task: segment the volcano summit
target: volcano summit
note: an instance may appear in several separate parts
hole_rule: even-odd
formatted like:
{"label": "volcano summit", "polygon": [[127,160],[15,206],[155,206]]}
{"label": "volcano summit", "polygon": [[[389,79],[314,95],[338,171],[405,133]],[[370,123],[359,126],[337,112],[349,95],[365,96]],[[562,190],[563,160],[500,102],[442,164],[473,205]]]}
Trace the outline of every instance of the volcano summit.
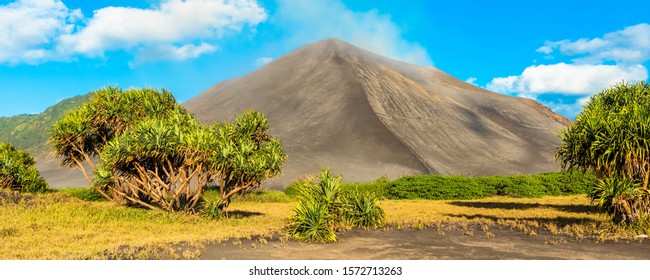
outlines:
{"label": "volcano summit", "polygon": [[555,134],[570,122],[536,101],[497,94],[461,81],[433,67],[424,67],[389,59],[335,39],[326,39],[298,49],[245,76],[221,82],[183,104],[191,112],[201,121],[207,123],[232,119],[246,109],[260,110],[268,117],[272,134],[281,140],[288,158],[283,169],[283,174],[273,185],[287,184],[304,175],[314,174],[321,168],[329,166],[336,174],[343,174],[346,181],[370,181],[382,176],[394,178],[406,175],[427,173],[444,174],[460,174],[469,176],[547,172],[559,170],[559,165],[553,162],[554,149],[561,143]]}

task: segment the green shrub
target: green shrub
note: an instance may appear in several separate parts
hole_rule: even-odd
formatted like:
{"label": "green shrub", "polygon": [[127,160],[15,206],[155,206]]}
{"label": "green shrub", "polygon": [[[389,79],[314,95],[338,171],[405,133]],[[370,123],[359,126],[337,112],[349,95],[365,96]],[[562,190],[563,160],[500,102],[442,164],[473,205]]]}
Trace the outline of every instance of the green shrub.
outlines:
{"label": "green shrub", "polygon": [[108,201],[108,200],[100,194],[97,190],[93,188],[76,187],[74,188],[67,188],[59,189],[58,191],[62,193],[65,193],[69,195],[85,201]]}
{"label": "green shrub", "polygon": [[472,199],[488,197],[497,194],[496,190],[490,186],[479,186],[478,181],[472,178],[461,176],[449,176],[427,175],[421,176],[409,176],[398,179],[389,184],[387,193],[390,198],[397,199],[429,199],[434,200],[457,199]]}
{"label": "green shrub", "polygon": [[401,178],[387,184],[386,191],[386,197],[392,199],[420,199],[441,200],[464,199],[478,199],[496,195],[503,196],[536,198],[534,197],[582,194],[586,194],[595,184],[596,180],[594,174],[575,171],[573,172],[560,172],[529,175],[496,176],[468,177],[460,176],[426,175],[410,176]]}
{"label": "green shrub", "polygon": [[204,216],[213,219],[226,217],[226,214],[224,211],[224,201],[220,199],[220,197],[218,194],[214,196],[202,197],[200,205],[200,213]]}
{"label": "green shrub", "polygon": [[299,197],[299,205],[295,211],[289,231],[295,238],[319,242],[336,242],[335,230],[344,223],[354,226],[359,226],[364,228],[382,226],[385,218],[383,210],[378,206],[379,196],[373,193],[361,192],[357,189],[344,191],[341,181],[343,176],[334,176],[329,169],[321,170],[318,182],[311,179],[298,181],[292,185],[293,191]]}
{"label": "green shrub", "polygon": [[367,228],[374,227],[380,227],[384,225],[385,215],[384,211],[378,204],[380,197],[374,193],[370,192],[360,192],[357,188],[353,191],[347,193],[349,194],[345,196],[343,200],[345,205],[343,215],[344,220],[351,225]]}
{"label": "green shrub", "polygon": [[293,197],[297,197],[299,194],[299,190],[302,186],[300,185],[307,183],[307,180],[297,180],[297,181],[286,187],[285,186],[284,193],[288,196]]}
{"label": "green shrub", "polygon": [[37,193],[44,193],[48,188],[48,186],[44,179],[40,177],[39,173],[35,166],[35,161],[27,152],[20,150],[16,150],[10,143],[0,143],[0,188],[5,189],[9,189],[22,192]]}
{"label": "green shrub", "polygon": [[387,197],[387,187],[390,183],[390,180],[386,177],[382,177],[372,182],[365,182],[343,183],[342,187],[344,192],[348,192],[353,190],[357,190],[364,193],[369,193],[377,196],[381,199]]}
{"label": "green shrub", "polygon": [[337,238],[332,223],[333,218],[328,211],[327,206],[314,200],[305,199],[300,201],[299,205],[295,210],[295,214],[292,218],[292,225],[290,228],[290,233],[297,238],[305,240],[320,242],[336,242]]}

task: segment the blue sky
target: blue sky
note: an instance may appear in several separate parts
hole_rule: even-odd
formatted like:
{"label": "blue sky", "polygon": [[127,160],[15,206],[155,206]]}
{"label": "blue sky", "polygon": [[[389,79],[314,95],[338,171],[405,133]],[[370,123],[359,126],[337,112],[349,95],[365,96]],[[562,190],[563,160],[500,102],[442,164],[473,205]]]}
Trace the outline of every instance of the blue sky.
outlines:
{"label": "blue sky", "polygon": [[650,1],[435,1],[358,1],[328,0],[318,1],[284,0],[257,1],[249,0],[145,0],[141,1],[67,0],[0,1],[0,116],[40,112],[64,98],[86,93],[107,85],[117,85],[124,88],[148,86],[167,88],[174,93],[178,101],[183,102],[222,80],[243,75],[301,46],[324,38],[335,37],[386,56],[422,65],[432,65],[458,78],[500,93],[536,99],[569,118],[573,119],[589,96],[618,81],[648,80],[650,61]]}

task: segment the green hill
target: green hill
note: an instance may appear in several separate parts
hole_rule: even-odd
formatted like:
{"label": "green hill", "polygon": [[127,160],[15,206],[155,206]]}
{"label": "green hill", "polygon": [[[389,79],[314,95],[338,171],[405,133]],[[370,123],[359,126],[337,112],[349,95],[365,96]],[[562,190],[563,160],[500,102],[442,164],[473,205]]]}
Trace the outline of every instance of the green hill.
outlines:
{"label": "green hill", "polygon": [[87,94],[66,99],[46,109],[43,113],[31,115],[20,115],[9,117],[0,117],[0,142],[9,142],[14,145],[17,149],[25,149],[33,155],[37,155],[49,150],[47,143],[49,132],[53,124],[68,110],[75,107],[88,100],[90,94]]}

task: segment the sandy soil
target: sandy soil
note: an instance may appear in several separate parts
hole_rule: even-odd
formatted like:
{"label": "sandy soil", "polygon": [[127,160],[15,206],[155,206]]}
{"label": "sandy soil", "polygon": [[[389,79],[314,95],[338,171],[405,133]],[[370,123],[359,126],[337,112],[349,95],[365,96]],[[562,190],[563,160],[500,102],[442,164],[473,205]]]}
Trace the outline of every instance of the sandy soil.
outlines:
{"label": "sandy soil", "polygon": [[356,229],[339,234],[339,242],[330,244],[316,244],[282,240],[278,238],[267,239],[263,238],[239,239],[207,245],[202,251],[199,259],[216,260],[224,259],[237,260],[252,260],[256,259],[269,260],[329,260],[352,259],[377,260],[425,260],[429,259],[450,260],[503,260],[524,259],[547,260],[601,260],[650,259],[650,240],[624,241],[609,241],[597,243],[592,240],[578,240],[574,238],[554,235],[546,235],[528,236],[521,232],[507,229],[490,228],[488,232],[492,233],[493,237],[487,238],[484,231],[474,230],[471,236],[467,231],[459,229],[444,231],[429,228],[421,230],[410,229],[404,230],[371,230],[367,231]]}

